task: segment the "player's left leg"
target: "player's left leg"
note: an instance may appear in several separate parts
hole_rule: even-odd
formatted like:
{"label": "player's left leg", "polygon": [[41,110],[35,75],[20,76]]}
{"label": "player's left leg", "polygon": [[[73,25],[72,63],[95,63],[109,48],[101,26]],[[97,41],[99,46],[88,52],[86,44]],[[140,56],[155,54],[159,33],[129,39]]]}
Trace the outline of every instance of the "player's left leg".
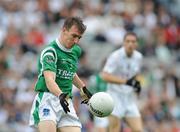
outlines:
{"label": "player's left leg", "polygon": [[57,132],[81,132],[81,123],[79,119],[73,106],[72,100],[70,99],[68,100],[70,112],[66,113],[63,112],[61,115],[61,117],[59,121],[57,123]]}
{"label": "player's left leg", "polygon": [[125,105],[128,107],[126,107],[126,111],[125,120],[129,126],[131,128],[132,132],[143,132],[143,128],[141,116],[140,112],[137,105],[136,104],[135,100],[133,96],[129,97],[128,96],[128,100],[127,98]]}
{"label": "player's left leg", "polygon": [[81,128],[80,127],[72,126],[68,126],[66,127],[62,127],[57,129],[57,132],[81,132]]}
{"label": "player's left leg", "polygon": [[143,129],[141,117],[128,117],[126,118],[125,119],[125,120],[129,126],[132,130],[132,132],[143,132]]}
{"label": "player's left leg", "polygon": [[95,132],[107,132],[108,126],[108,117],[101,118],[99,117],[94,117],[94,120]]}
{"label": "player's left leg", "polygon": [[108,117],[109,121],[109,132],[119,132],[121,128],[121,122],[119,118],[119,117],[112,115],[111,115]]}

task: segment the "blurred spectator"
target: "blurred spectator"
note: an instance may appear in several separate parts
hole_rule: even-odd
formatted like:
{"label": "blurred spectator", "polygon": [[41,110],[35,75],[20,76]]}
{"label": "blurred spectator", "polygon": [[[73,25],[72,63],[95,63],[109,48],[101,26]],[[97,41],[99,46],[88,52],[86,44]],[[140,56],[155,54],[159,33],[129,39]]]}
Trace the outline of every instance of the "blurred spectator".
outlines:
{"label": "blurred spectator", "polygon": [[177,21],[175,17],[172,17],[170,21],[170,22],[165,30],[165,34],[167,45],[170,49],[177,50],[179,49],[180,45],[180,28],[177,23]]}
{"label": "blurred spectator", "polygon": [[157,39],[157,46],[155,50],[155,53],[158,60],[162,63],[163,63],[167,64],[172,62],[173,60],[171,52],[166,45],[166,42],[164,37],[163,34],[159,34],[157,37],[156,35]]}
{"label": "blurred spectator", "polygon": [[93,71],[88,65],[88,61],[87,54],[85,50],[82,50],[81,56],[80,56],[78,69],[77,73],[80,77],[87,78],[93,73]]}

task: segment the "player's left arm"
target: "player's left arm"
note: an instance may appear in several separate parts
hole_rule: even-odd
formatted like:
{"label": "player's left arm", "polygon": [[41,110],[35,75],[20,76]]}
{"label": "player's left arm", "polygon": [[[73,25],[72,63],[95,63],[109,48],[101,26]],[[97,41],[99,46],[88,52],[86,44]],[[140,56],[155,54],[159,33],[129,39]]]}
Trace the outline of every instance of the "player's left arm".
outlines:
{"label": "player's left arm", "polygon": [[77,74],[76,72],[73,79],[73,84],[79,89],[80,89],[86,86],[84,82],[81,80]]}
{"label": "player's left arm", "polygon": [[82,103],[83,103],[87,104],[92,95],[86,87],[85,83],[81,80],[77,74],[75,73],[73,80],[73,84],[79,89],[80,89],[80,94],[82,99]]}

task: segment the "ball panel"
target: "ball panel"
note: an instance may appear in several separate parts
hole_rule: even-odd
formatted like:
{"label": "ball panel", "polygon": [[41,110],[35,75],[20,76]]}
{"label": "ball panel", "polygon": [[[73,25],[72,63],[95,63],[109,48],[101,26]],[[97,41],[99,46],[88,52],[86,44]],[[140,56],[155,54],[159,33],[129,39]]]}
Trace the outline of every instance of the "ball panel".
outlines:
{"label": "ball panel", "polygon": [[99,92],[95,94],[94,94],[89,101],[89,105],[88,106],[91,113],[96,116],[100,117],[104,117],[110,115],[113,110],[114,106],[114,102],[112,98],[108,93],[103,92]]}

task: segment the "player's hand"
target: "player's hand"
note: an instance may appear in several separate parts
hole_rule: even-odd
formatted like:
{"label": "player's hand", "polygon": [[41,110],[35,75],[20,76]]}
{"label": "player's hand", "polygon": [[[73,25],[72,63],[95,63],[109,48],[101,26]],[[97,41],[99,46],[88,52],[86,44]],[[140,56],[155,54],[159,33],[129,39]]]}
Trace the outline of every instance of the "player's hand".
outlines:
{"label": "player's hand", "polygon": [[134,89],[137,94],[140,94],[141,90],[141,85],[139,81],[137,81],[137,82],[133,88],[134,88]]}
{"label": "player's hand", "polygon": [[63,93],[59,95],[59,97],[60,103],[65,113],[68,114],[66,113],[71,111],[70,110],[68,107],[69,105],[66,99],[66,98],[68,94],[67,93]]}
{"label": "player's hand", "polygon": [[134,87],[136,86],[134,85],[136,85],[138,81],[136,80],[136,76],[133,76],[133,77],[127,80],[126,85],[128,85]]}
{"label": "player's hand", "polygon": [[141,85],[139,81],[137,79],[136,81],[136,76],[133,76],[133,77],[128,80],[127,79],[126,85],[132,86],[134,88],[135,92],[139,94],[141,91]]}
{"label": "player's hand", "polygon": [[80,93],[82,100],[81,104],[87,104],[89,100],[92,96],[92,95],[88,90],[86,87],[84,87],[80,89]]}

